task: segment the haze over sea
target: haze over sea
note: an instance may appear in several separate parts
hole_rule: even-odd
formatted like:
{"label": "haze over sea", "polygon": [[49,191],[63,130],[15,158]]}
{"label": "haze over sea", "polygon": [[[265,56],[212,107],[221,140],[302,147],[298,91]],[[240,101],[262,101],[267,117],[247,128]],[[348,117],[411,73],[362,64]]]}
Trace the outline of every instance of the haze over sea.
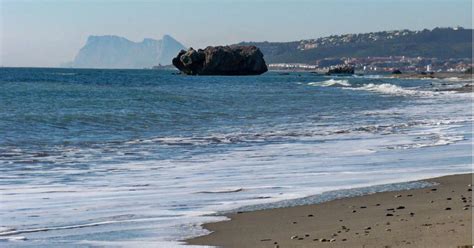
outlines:
{"label": "haze over sea", "polygon": [[[402,182],[442,175],[471,172],[472,166],[472,95],[435,90],[466,83],[458,79],[398,79],[379,76],[330,77],[306,73],[291,73],[285,76],[271,71],[261,76],[233,77],[189,77],[176,75],[164,70],[116,70],[0,68],[0,246],[44,247],[99,246],[171,247],[184,238],[207,233],[198,224],[224,219],[215,213],[252,205],[273,203],[292,198],[297,205],[300,198],[335,190]],[[395,185],[385,185],[377,190],[389,190]],[[349,191],[340,191],[337,195],[342,196]],[[396,187],[414,187],[402,184]]]}

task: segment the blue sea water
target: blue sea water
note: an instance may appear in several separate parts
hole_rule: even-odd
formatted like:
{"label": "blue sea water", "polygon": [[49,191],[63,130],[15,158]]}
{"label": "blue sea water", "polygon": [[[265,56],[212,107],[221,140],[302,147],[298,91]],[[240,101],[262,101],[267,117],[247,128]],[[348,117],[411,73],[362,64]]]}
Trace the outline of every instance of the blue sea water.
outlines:
{"label": "blue sea water", "polygon": [[225,219],[215,213],[253,206],[279,207],[279,202],[286,204],[329,191],[409,181],[441,175],[470,172],[472,164],[472,95],[436,90],[464,84],[463,80],[455,78],[443,80],[396,79],[383,76],[358,76],[334,77],[305,73],[279,74],[273,71],[260,76],[231,77],[183,76],[164,70],[109,70],[18,68],[0,68],[0,245],[38,247],[91,246],[164,247],[179,246],[182,239],[207,233],[198,224]]}

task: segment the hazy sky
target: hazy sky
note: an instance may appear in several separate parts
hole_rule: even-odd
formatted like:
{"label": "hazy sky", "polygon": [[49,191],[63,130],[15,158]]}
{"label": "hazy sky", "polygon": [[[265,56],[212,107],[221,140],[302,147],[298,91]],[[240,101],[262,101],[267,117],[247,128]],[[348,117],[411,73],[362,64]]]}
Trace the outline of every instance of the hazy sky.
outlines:
{"label": "hazy sky", "polygon": [[63,62],[71,61],[90,35],[112,34],[122,36],[134,41],[140,41],[147,37],[159,39],[165,34],[169,34],[185,45],[197,48],[211,45],[236,43],[242,41],[288,41],[319,37],[334,34],[353,33],[399,29],[409,29],[420,30],[425,28],[462,26],[468,28],[472,28],[472,0],[305,0],[275,0],[271,1],[255,0],[163,0],[159,1],[105,0],[29,0],[0,0],[0,66],[57,66]]}

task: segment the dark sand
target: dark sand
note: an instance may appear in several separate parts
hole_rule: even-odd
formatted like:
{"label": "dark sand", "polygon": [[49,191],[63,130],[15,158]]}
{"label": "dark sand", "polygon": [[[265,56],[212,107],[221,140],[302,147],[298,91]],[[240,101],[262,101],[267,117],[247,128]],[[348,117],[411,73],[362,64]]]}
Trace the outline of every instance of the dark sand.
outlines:
{"label": "dark sand", "polygon": [[341,199],[319,204],[303,206],[247,212],[227,215],[232,220],[215,223],[205,224],[203,227],[214,232],[209,235],[186,240],[189,244],[231,247],[376,247],[427,247],[431,248],[440,247],[472,247],[473,242],[472,209],[472,186],[473,174],[465,174],[436,178],[425,181],[439,182],[439,185],[423,189],[379,193],[358,197]]}

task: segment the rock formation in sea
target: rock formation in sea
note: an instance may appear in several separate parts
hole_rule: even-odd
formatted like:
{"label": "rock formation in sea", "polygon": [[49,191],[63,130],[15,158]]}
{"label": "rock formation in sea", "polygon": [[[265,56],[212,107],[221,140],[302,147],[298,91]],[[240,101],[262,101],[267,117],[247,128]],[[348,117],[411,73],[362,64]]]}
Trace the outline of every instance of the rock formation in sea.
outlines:
{"label": "rock formation in sea", "polygon": [[328,71],[326,74],[330,75],[333,74],[354,74],[355,69],[354,68],[353,66],[349,66],[345,65],[346,66],[341,66],[330,69]]}
{"label": "rock formation in sea", "polygon": [[182,49],[172,61],[174,66],[178,68],[182,73],[190,75],[258,75],[268,71],[267,66],[260,50],[254,46],[210,46],[204,49],[195,50],[192,48],[186,51]]}
{"label": "rock formation in sea", "polygon": [[160,40],[151,39],[147,38],[140,42],[134,42],[122,37],[109,35],[103,36],[89,36],[85,45],[78,53],[72,62],[67,64],[68,67],[81,68],[130,68],[135,69],[150,68],[157,65],[170,65],[175,54],[186,47],[167,34]]}

